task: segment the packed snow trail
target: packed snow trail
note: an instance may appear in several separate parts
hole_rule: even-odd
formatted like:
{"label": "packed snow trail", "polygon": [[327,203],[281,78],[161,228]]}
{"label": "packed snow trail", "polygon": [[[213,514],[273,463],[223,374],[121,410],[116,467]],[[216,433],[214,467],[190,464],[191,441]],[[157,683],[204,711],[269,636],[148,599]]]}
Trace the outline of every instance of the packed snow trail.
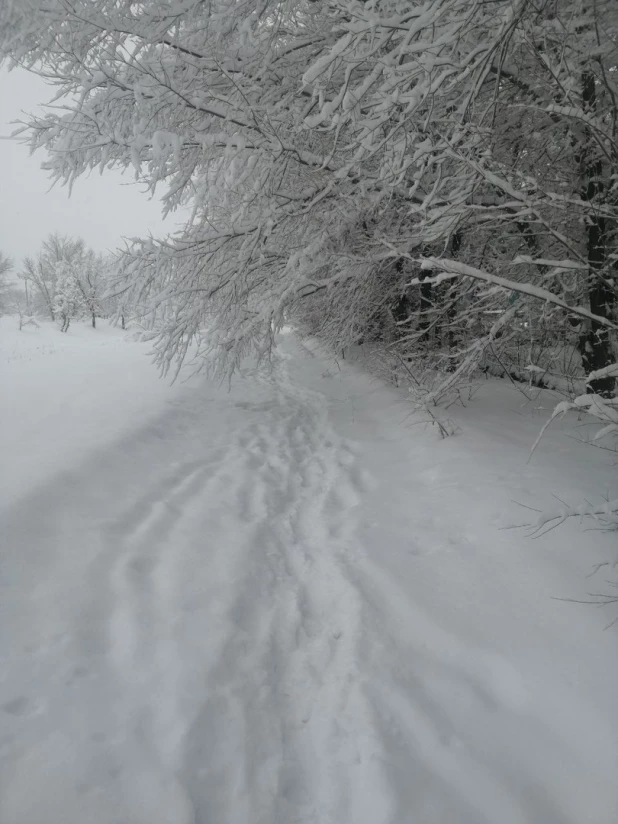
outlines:
{"label": "packed snow trail", "polygon": [[[618,814],[615,634],[603,633],[604,615],[555,601],[603,551],[599,542],[576,570],[514,533],[499,533],[499,521],[483,523],[483,514],[497,509],[491,479],[466,490],[455,454],[423,432],[421,447],[401,422],[404,415],[394,394],[351,367],[330,365],[288,334],[273,372],[252,371],[227,388],[196,381],[174,395],[160,414],[50,478],[6,509],[3,521],[0,713],[0,823],[5,824],[522,824],[614,824]],[[549,480],[531,471],[518,477],[523,486]]]}

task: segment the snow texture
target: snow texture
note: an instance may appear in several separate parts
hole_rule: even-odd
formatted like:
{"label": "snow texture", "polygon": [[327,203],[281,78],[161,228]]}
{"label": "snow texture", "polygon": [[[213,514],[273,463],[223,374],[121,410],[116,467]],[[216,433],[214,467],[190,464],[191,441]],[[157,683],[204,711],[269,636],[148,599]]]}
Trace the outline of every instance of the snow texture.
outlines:
{"label": "snow texture", "polygon": [[584,577],[612,555],[609,536],[584,531],[573,521],[535,541],[503,526],[526,517],[513,501],[539,507],[556,495],[573,500],[605,492],[614,471],[606,453],[578,445],[561,433],[575,422],[567,416],[552,427],[528,464],[530,445],[554,402],[543,394],[531,405],[506,384],[488,382],[465,410],[453,411],[462,434],[442,441],[410,415],[402,397],[345,361],[329,363],[316,347],[284,333],[273,373],[246,368],[229,390],[200,378],[172,387],[158,381],[141,345],[125,341],[118,330],[73,327],[63,336],[50,325],[17,331],[14,318],[1,319],[2,382],[10,402],[4,412],[0,670],[0,821],[4,824],[399,824],[526,824],[613,824],[617,819],[616,631],[602,632],[611,614],[554,598],[582,597],[591,585]]}

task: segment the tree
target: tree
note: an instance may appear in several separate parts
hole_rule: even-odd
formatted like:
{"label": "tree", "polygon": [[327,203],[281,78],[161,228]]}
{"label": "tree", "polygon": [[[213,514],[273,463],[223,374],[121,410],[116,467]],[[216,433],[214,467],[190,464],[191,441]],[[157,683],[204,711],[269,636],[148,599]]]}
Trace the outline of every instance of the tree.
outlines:
{"label": "tree", "polygon": [[7,311],[7,303],[10,290],[10,284],[8,278],[8,276],[13,269],[14,265],[12,260],[0,252],[0,313]]}
{"label": "tree", "polygon": [[86,314],[90,317],[93,328],[96,327],[96,319],[101,313],[105,283],[107,262],[104,257],[86,248],[83,240],[52,234],[44,241],[41,252],[35,257],[26,258],[21,276],[34,293],[35,310],[44,311],[49,314],[52,320],[60,318],[62,331],[67,331],[71,319]]}
{"label": "tree", "polygon": [[23,265],[23,269],[19,276],[24,280],[26,289],[30,291],[29,303],[35,312],[43,310],[50,314],[51,320],[55,320],[55,296],[56,292],[55,273],[55,268],[46,266],[39,255],[39,258],[25,257]]}
{"label": "tree", "polygon": [[230,372],[248,350],[265,355],[286,314],[314,324],[329,343],[339,346],[364,338],[369,328],[392,327],[387,346],[406,357],[413,351],[445,371],[444,392],[488,361],[516,370],[521,347],[544,347],[550,361],[557,347],[578,349],[583,369],[603,375],[589,389],[610,395],[616,378],[603,370],[614,358],[618,200],[616,84],[618,9],[613,1],[493,0],[390,0],[369,4],[360,0],[235,2],[76,0],[30,0],[5,4],[0,12],[0,52],[53,79],[66,107],[29,121],[30,145],[48,150],[51,176],[67,183],[95,167],[128,167],[153,190],[165,186],[164,209],[191,203],[193,215],[179,234],[166,240],[137,243],[125,254],[126,299],[141,307],[155,328],[155,344],[163,369],[184,356],[193,337],[220,370]]}
{"label": "tree", "polygon": [[106,271],[107,263],[103,255],[98,255],[89,249],[81,258],[78,269],[75,273],[77,287],[81,298],[80,303],[90,317],[92,327],[96,329],[96,319],[102,312],[103,297],[106,284]]}
{"label": "tree", "polygon": [[[398,255],[437,271],[440,283],[454,282],[454,288],[434,295],[426,276],[419,273],[409,283],[420,290],[421,327],[410,335],[417,342],[426,338],[428,326],[455,322],[463,288],[471,299],[475,315],[499,314],[497,330],[492,324],[480,339],[475,329],[472,367],[504,330],[504,313],[509,312],[509,332],[516,332],[515,319],[531,313],[534,326],[576,321],[582,329],[578,343],[585,371],[597,370],[613,361],[615,282],[609,244],[616,221],[616,101],[612,73],[616,57],[617,10],[612,3],[485,3],[452,2],[424,4],[410,10],[407,23],[397,16],[376,24],[389,45],[377,51],[375,18],[356,22],[320,66],[324,103],[313,123],[337,132],[347,125],[351,168],[364,165],[366,180],[377,165],[380,190],[392,200],[399,191],[408,221],[408,233],[379,233],[376,239]],[[612,393],[613,377],[592,385],[593,390]],[[366,69],[355,85],[350,81],[364,60]],[[458,237],[456,260],[447,252]],[[343,68],[332,71],[335,53]],[[470,300],[463,305],[469,318]]]}
{"label": "tree", "polygon": [[55,315],[60,318],[62,332],[68,332],[71,319],[80,315],[84,307],[82,291],[80,287],[79,278],[73,262],[66,260],[61,260],[56,265],[55,277],[56,289],[54,304]]}
{"label": "tree", "polygon": [[25,257],[23,267],[20,276],[30,288],[35,311],[43,311],[49,314],[51,320],[56,320],[56,301],[58,265],[64,261],[72,261],[81,256],[83,252],[83,242],[56,234],[52,234],[44,241],[40,253],[35,257]]}

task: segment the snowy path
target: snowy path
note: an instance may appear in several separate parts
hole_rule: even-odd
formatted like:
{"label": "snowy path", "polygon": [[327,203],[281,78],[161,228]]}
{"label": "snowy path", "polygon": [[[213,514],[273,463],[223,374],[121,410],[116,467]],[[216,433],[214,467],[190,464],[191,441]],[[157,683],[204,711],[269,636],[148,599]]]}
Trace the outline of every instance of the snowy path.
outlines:
{"label": "snowy path", "polygon": [[[273,376],[255,372],[227,389],[196,382],[177,394],[162,414],[49,479],[8,509],[3,520],[0,712],[0,823],[7,824],[436,824],[613,823],[618,812],[615,635],[601,632],[606,617],[551,600],[558,585],[571,586],[603,550],[600,542],[576,570],[530,546],[520,534],[497,532],[497,522],[480,526],[461,515],[486,489],[464,489],[451,453],[452,475],[415,445],[389,392],[350,368],[334,377],[325,363],[289,337]],[[424,433],[426,449],[441,447]]]}

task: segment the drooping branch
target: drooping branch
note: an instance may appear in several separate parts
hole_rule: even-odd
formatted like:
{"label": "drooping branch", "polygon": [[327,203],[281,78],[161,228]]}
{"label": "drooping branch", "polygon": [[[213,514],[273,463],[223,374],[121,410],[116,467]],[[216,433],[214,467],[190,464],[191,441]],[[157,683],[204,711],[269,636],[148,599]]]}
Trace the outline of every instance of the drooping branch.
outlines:
{"label": "drooping branch", "polygon": [[438,270],[442,273],[435,278],[433,282],[439,282],[447,277],[468,277],[498,286],[507,290],[527,295],[540,301],[553,304],[572,314],[591,320],[609,329],[618,331],[618,325],[607,318],[595,314],[581,306],[573,306],[568,304],[558,296],[543,288],[536,285],[514,281],[476,268],[458,261],[434,257],[416,259],[423,269]]}

